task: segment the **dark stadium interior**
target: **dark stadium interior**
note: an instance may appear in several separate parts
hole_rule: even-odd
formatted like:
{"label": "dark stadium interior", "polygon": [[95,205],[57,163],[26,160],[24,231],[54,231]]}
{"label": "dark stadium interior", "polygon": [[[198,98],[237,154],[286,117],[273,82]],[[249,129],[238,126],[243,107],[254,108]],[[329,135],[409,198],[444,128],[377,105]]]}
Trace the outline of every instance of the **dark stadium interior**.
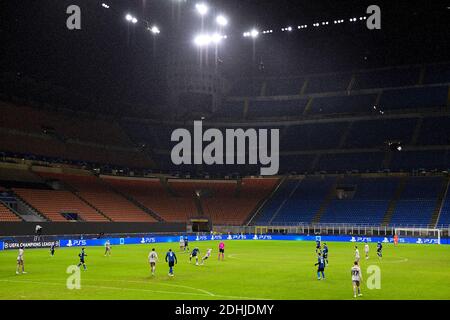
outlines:
{"label": "dark stadium interior", "polygon": [[[353,225],[389,228],[400,227],[450,228],[450,5],[442,1],[378,1],[382,14],[381,30],[368,30],[363,19],[370,1],[207,0],[215,14],[226,12],[231,21],[216,57],[210,48],[205,59],[193,43],[193,35],[199,30],[199,18],[194,14],[192,1],[129,0],[31,1],[3,2],[0,6],[0,225],[50,222],[93,223],[97,225],[138,223],[162,226],[160,230],[170,230],[202,218],[210,222],[209,228],[221,226],[312,226]],[[203,120],[204,129],[215,128],[224,133],[227,128],[260,129],[280,129],[280,166],[277,176],[260,176],[259,165],[175,165],[171,159],[171,133],[178,128],[193,129],[193,120]],[[66,26],[66,8],[72,4],[80,5],[82,14],[82,30],[69,31]],[[276,30],[251,40],[241,35],[252,28]],[[134,26],[123,19],[128,11],[140,20]],[[152,36],[147,27],[156,23],[162,32]],[[332,23],[314,28],[313,23],[323,21]],[[286,26],[294,26],[293,32],[281,32]],[[24,234],[18,226],[10,233]],[[308,24],[308,29],[297,28],[298,24]],[[108,10],[101,6],[102,2],[110,4]],[[344,19],[344,23],[333,23],[337,19]]]}

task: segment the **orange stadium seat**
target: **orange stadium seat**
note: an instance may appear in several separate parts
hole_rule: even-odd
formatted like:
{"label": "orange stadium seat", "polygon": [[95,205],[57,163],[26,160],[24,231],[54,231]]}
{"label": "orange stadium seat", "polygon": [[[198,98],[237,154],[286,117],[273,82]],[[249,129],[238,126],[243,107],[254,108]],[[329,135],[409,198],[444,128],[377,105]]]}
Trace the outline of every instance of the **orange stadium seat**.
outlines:
{"label": "orange stadium seat", "polygon": [[60,180],[76,189],[77,194],[112,220],[116,222],[155,222],[155,219],[147,213],[119,194],[110,189],[106,184],[96,177],[92,176],[70,175],[61,174],[41,173],[40,175],[45,178],[51,178]]}
{"label": "orange stadium seat", "polygon": [[0,221],[5,222],[18,222],[22,220],[17,216],[7,207],[2,203],[0,201]]}
{"label": "orange stadium seat", "polygon": [[84,221],[95,222],[105,222],[109,220],[89,206],[69,191],[51,190],[23,189],[13,189],[14,192],[44,215],[51,221],[63,222],[68,220],[61,213],[77,213]]}

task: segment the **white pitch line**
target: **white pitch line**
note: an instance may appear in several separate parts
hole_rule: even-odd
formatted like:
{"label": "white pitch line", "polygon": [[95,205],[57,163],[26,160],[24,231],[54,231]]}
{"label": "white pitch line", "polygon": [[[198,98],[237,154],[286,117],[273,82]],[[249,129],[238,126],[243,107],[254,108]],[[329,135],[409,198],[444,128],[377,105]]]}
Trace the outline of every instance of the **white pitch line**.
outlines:
{"label": "white pitch line", "polygon": [[[118,290],[148,292],[156,293],[186,295],[207,296],[211,296],[210,294],[200,293],[176,292],[160,290],[156,290],[136,288],[113,287],[109,286],[88,285],[84,285],[81,287],[96,288],[111,290]],[[62,284],[60,283],[43,282],[26,280],[23,281],[17,280],[0,279],[0,281],[6,282],[17,283],[25,283],[42,284],[58,286],[62,286]],[[217,294],[212,295],[219,298],[239,299],[246,300],[271,300],[271,299],[251,297],[235,296],[223,295]]]}
{"label": "white pitch line", "polygon": [[[151,283],[154,285],[171,286],[176,287],[189,289],[199,291],[204,293],[210,296],[215,296],[215,294],[205,290],[193,287],[181,285],[172,284],[160,283]],[[114,282],[119,282],[134,283],[145,284],[149,284],[148,282],[131,280],[112,280],[108,279],[100,280],[87,279],[83,280],[86,281]]]}

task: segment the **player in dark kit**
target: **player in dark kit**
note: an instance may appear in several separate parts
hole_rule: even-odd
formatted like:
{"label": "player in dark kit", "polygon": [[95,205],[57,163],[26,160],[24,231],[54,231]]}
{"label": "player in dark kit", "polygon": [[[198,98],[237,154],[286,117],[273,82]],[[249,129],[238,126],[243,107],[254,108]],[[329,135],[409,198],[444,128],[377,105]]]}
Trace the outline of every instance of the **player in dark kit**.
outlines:
{"label": "player in dark kit", "polygon": [[53,243],[50,248],[50,253],[53,258],[55,251],[55,244]]}
{"label": "player in dark kit", "polygon": [[328,263],[328,247],[326,243],[323,244],[323,249],[322,251],[324,260],[327,265]]}
{"label": "player in dark kit", "polygon": [[173,268],[176,263],[177,263],[177,259],[175,254],[170,248],[169,250],[166,254],[165,261],[168,262],[169,268],[169,276],[173,276]]}
{"label": "player in dark kit", "polygon": [[191,253],[189,260],[189,263],[191,263],[191,260],[194,256],[196,260],[196,265],[198,265],[198,257],[200,253],[200,249],[199,251],[198,247],[195,247]]}
{"label": "player in dark kit", "polygon": [[377,245],[377,254],[380,259],[382,258],[382,246],[381,242],[378,242]]}
{"label": "player in dark kit", "polygon": [[321,253],[321,242],[320,240],[316,240],[316,253]]}
{"label": "player in dark kit", "polygon": [[318,262],[314,265],[317,266],[318,266],[317,274],[318,278],[318,280],[325,280],[324,270],[325,268],[325,262],[323,257],[319,252],[318,257]]}
{"label": "player in dark kit", "polygon": [[184,250],[189,252],[189,241],[187,236],[185,236],[184,239]]}
{"label": "player in dark kit", "polygon": [[85,262],[85,258],[87,255],[85,252],[85,248],[82,248],[82,250],[80,254],[78,255],[80,259],[80,261],[78,265],[79,268],[82,264],[85,271],[87,268]]}

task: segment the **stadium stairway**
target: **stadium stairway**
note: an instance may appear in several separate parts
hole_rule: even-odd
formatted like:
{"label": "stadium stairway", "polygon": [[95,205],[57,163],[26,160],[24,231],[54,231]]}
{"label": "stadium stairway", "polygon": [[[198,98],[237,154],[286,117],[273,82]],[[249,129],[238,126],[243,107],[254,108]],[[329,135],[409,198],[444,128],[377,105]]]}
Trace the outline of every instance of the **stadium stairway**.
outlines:
{"label": "stadium stairway", "polygon": [[300,178],[290,193],[283,201],[277,209],[273,215],[269,222],[269,225],[275,220],[281,210],[285,205],[292,197],[295,193],[299,186],[302,180]]}
{"label": "stadium stairway", "polygon": [[336,187],[337,187],[341,179],[339,176],[335,181],[330,189],[328,194],[325,199],[322,203],[319,209],[316,213],[312,219],[312,224],[316,224],[320,223],[321,218],[328,206],[332,200],[335,194]]}
{"label": "stadium stairway", "polygon": [[389,225],[395,210],[398,201],[406,185],[407,179],[407,177],[405,177],[400,180],[394,195],[390,202],[382,222],[382,226],[387,226]]}
{"label": "stadium stairway", "polygon": [[24,208],[24,210],[20,210],[29,213],[27,214],[21,214],[22,218],[26,221],[33,222],[39,222],[50,221],[45,215],[32,205],[23,198],[16,192],[15,193],[13,189],[12,194],[16,199]]}
{"label": "stadium stairway", "polygon": [[443,182],[441,191],[440,191],[437,199],[437,203],[432,215],[432,217],[430,223],[428,227],[431,228],[436,228],[436,227],[438,223],[443,206],[449,190],[450,184],[450,179],[448,176]]}
{"label": "stadium stairway", "polygon": [[168,179],[165,177],[161,177],[160,180],[160,182],[163,187],[166,191],[167,193],[175,197],[177,196],[176,192],[172,189],[168,183]]}
{"label": "stadium stairway", "polygon": [[165,220],[155,212],[146,207],[138,201],[128,194],[122,192],[106,181],[100,178],[97,180],[100,180],[105,186],[107,188],[113,192],[123,197],[146,213],[148,214],[157,221],[160,222],[164,222]]}
{"label": "stadium stairway", "polygon": [[[252,221],[257,221],[260,216],[264,210],[263,210],[265,206],[274,196],[278,191],[283,184],[287,181],[287,176],[284,176],[283,178],[279,180],[275,187],[270,194],[269,197],[266,197],[253,213],[252,212],[246,220],[244,224],[244,225],[248,226],[252,225]],[[273,219],[273,216],[270,221],[270,223]]]}
{"label": "stadium stairway", "polygon": [[74,195],[80,200],[93,209],[99,214],[109,221],[113,221],[111,219],[100,210],[87,201],[78,194],[77,190],[70,185],[62,181],[58,182],[68,191],[69,191]]}
{"label": "stadium stairway", "polygon": [[0,202],[0,221],[7,222],[16,222],[23,221],[23,220],[18,213],[1,201]]}

